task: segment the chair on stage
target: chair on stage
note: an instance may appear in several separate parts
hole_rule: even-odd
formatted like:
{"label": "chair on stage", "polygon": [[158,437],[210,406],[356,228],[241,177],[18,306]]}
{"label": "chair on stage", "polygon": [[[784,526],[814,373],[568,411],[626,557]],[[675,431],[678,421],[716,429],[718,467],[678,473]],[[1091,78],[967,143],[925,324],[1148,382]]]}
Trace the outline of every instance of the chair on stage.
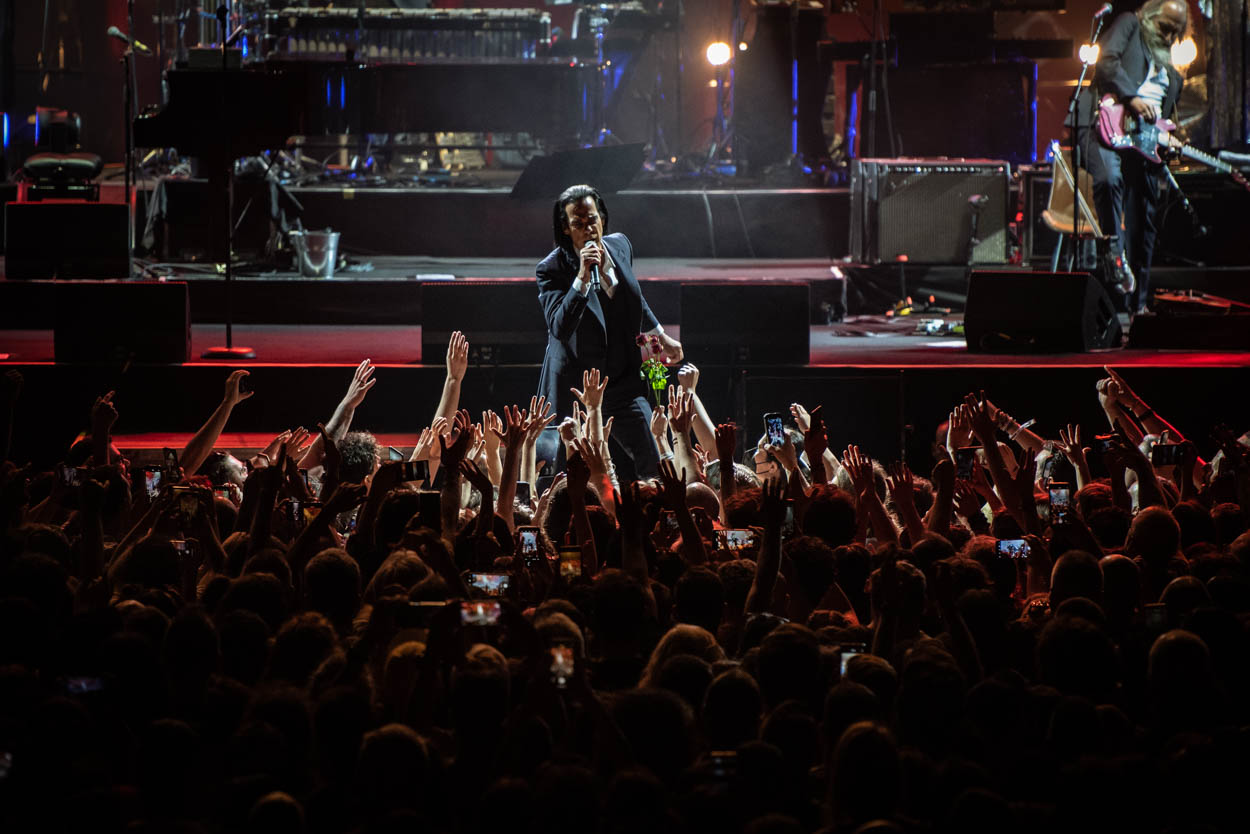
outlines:
{"label": "chair on stage", "polygon": [[[1079,239],[1100,241],[1105,239],[1096,215],[1092,208],[1092,177],[1085,171],[1080,171],[1080,201],[1074,200],[1075,188],[1072,170],[1069,164],[1072,149],[1060,147],[1058,142],[1052,141],[1050,147],[1053,159],[1051,187],[1047,208],[1043,211],[1041,217],[1048,227],[1058,233],[1059,237],[1051,257],[1051,272],[1058,272],[1065,241],[1075,234],[1075,210],[1079,204],[1080,213]],[[1068,254],[1067,269],[1071,271],[1074,260],[1080,260],[1074,246]]]}

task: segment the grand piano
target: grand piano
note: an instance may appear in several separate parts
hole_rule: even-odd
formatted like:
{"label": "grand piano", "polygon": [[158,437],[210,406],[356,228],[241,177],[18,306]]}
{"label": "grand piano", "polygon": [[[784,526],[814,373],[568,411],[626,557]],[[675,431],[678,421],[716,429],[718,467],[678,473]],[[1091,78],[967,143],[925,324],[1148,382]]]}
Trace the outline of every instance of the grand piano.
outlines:
{"label": "grand piano", "polygon": [[598,76],[594,63],[550,56],[550,19],[545,11],[509,9],[424,10],[289,9],[268,13],[260,40],[267,45],[261,61],[229,70],[210,61],[202,68],[167,69],[168,104],[135,119],[135,143],[139,148],[170,147],[192,156],[243,155],[283,146],[291,136],[308,137],[444,131],[528,133],[552,146],[573,145],[593,129]]}

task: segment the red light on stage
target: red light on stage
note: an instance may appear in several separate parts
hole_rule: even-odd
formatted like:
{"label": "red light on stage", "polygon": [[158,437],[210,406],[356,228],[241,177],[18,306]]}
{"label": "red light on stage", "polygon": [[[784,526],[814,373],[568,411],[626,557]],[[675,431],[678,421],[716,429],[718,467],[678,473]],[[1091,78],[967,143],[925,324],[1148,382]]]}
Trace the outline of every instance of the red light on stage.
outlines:
{"label": "red light on stage", "polygon": [[1018,223],[1023,222],[1024,218],[1023,212],[1017,211],[1015,218],[1015,222]]}

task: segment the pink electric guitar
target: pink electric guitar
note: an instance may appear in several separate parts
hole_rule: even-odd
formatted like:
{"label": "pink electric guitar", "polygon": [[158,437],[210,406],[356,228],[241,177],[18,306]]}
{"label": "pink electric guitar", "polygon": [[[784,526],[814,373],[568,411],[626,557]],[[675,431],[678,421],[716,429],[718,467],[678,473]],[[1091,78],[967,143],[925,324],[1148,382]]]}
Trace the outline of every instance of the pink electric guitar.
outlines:
{"label": "pink electric guitar", "polygon": [[1153,163],[1163,162],[1158,152],[1159,147],[1169,148],[1188,158],[1201,162],[1230,176],[1241,186],[1250,190],[1250,184],[1236,168],[1212,155],[1185,144],[1170,135],[1176,128],[1175,123],[1161,118],[1152,123],[1140,118],[1128,110],[1111,95],[1106,95],[1101,99],[1098,117],[1098,130],[1100,139],[1106,147],[1119,151],[1134,151]]}

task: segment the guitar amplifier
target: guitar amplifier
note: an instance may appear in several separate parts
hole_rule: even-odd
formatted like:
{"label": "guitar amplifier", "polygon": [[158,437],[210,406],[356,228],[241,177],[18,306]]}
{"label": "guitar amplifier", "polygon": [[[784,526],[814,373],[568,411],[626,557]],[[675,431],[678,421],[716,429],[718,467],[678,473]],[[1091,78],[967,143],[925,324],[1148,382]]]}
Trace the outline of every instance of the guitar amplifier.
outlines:
{"label": "guitar amplifier", "polygon": [[968,252],[975,214],[977,243],[972,247],[972,264],[1003,264],[1009,260],[1007,239],[1009,167],[1006,161],[974,159],[899,159],[861,159],[852,161],[850,243],[852,259],[865,264],[889,263],[904,259],[910,263],[955,265],[969,263]]}

